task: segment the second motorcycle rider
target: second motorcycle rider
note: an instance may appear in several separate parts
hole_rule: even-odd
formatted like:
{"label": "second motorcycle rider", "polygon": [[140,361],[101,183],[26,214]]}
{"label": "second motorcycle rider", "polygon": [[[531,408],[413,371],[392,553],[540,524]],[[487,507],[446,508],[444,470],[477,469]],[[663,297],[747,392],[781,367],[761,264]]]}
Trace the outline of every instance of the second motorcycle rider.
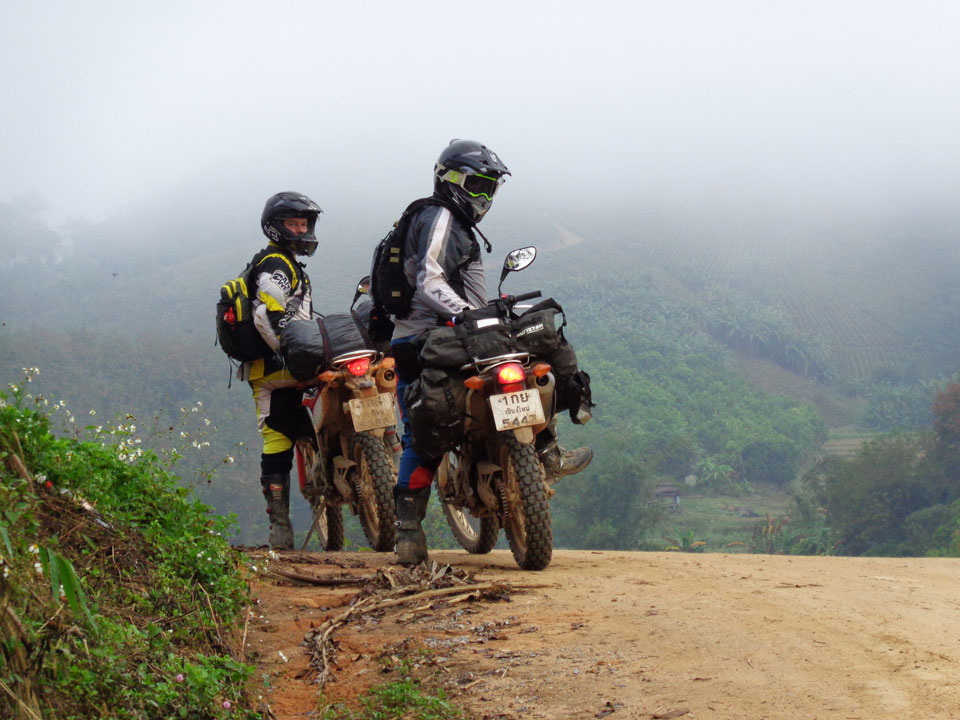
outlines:
{"label": "second motorcycle rider", "polygon": [[[411,341],[418,335],[446,321],[454,321],[463,310],[480,308],[487,302],[480,248],[475,233],[476,227],[491,206],[495,193],[510,172],[494,152],[482,144],[467,140],[454,140],[441,153],[434,167],[434,197],[439,203],[421,208],[411,217],[404,247],[404,274],[409,285],[415,289],[409,313],[401,318],[393,316],[394,328],[391,344],[397,364],[398,382],[397,391],[404,427],[397,485],[394,490],[399,529],[397,541],[398,563],[417,564],[427,559],[427,543],[421,524],[426,512],[432,482],[441,458],[420,457],[414,450],[403,397],[404,389],[418,377],[421,370],[417,351]],[[549,480],[578,472],[590,463],[593,453],[586,447],[568,451],[557,445],[555,423],[537,438],[538,453]]]}

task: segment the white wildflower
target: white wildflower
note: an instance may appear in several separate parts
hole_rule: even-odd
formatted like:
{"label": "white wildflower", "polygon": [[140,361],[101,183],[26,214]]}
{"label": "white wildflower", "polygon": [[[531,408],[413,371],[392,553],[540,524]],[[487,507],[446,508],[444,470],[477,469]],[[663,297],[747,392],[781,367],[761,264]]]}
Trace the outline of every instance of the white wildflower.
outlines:
{"label": "white wildflower", "polygon": [[3,569],[3,577],[6,578],[10,575],[10,571],[9,567],[4,566]]}
{"label": "white wildflower", "polygon": [[35,562],[34,565],[35,572],[38,574],[42,574],[43,572],[43,568],[41,563],[39,562]]}
{"label": "white wildflower", "polygon": [[211,420],[208,418],[206,418],[204,419],[204,423],[207,427],[208,426],[211,424]]}
{"label": "white wildflower", "polygon": [[90,417],[91,416],[95,416],[96,415],[96,411],[93,409],[92,408],[89,412]]}
{"label": "white wildflower", "polygon": [[28,548],[28,552],[35,555],[39,555],[40,551],[39,547],[35,544],[31,544]]}

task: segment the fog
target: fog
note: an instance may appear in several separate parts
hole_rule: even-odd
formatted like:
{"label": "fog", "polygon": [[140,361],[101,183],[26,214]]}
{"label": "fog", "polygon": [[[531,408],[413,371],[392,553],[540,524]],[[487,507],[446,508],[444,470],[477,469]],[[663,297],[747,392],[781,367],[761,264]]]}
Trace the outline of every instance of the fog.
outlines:
{"label": "fog", "polygon": [[315,197],[330,217],[375,204],[397,208],[429,190],[432,163],[451,137],[477,138],[497,151],[514,173],[499,201],[501,205],[542,198],[557,208],[661,203],[676,208],[713,203],[788,206],[799,212],[846,206],[946,206],[960,190],[960,75],[960,46],[956,41],[960,5],[948,2],[652,2],[452,3],[214,2],[0,1],[0,64],[5,110],[0,121],[0,203],[40,196],[49,222],[102,217],[130,204],[148,203],[188,187],[196,197],[196,210],[233,211],[249,203],[254,218],[267,194],[293,188]]}

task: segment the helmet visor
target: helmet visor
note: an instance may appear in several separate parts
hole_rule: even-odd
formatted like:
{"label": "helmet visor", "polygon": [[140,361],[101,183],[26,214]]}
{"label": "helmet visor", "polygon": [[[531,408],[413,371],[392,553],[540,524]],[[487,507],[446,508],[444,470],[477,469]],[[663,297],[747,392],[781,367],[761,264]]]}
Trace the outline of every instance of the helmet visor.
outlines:
{"label": "helmet visor", "polygon": [[465,173],[460,171],[447,169],[440,175],[441,179],[461,187],[466,194],[474,198],[483,196],[488,200],[492,200],[499,187],[505,181],[503,176],[496,177],[474,173]]}

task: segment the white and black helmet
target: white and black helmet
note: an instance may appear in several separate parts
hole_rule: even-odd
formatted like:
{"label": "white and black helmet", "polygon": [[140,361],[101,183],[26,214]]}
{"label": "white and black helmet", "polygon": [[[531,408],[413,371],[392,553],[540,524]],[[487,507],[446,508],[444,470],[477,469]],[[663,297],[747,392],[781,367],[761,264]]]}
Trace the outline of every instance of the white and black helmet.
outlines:
{"label": "white and black helmet", "polygon": [[[317,248],[318,242],[314,232],[317,219],[322,212],[321,208],[307,196],[297,192],[281,192],[270,197],[266,203],[261,218],[262,229],[267,238],[299,255],[312,256]],[[300,235],[295,235],[284,226],[283,221],[290,218],[306,218],[308,226],[307,233]]]}
{"label": "white and black helmet", "polygon": [[482,144],[473,141],[454,139],[441,153],[434,167],[434,186],[437,193],[453,202],[474,223],[479,222],[492,205],[492,200],[499,187],[510,173],[497,154]]}

